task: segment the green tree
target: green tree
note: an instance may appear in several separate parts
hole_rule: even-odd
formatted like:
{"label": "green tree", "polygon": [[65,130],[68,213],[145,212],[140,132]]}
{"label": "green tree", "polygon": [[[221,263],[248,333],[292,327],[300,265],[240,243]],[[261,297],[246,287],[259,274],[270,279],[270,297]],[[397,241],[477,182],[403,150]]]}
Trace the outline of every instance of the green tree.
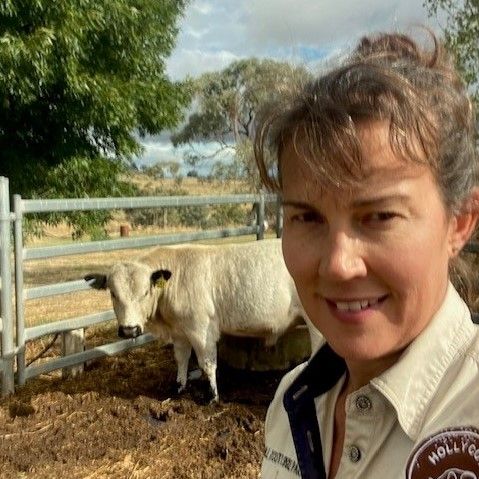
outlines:
{"label": "green tree", "polygon": [[476,112],[479,107],[479,4],[478,0],[463,0],[459,2],[456,0],[425,0],[425,6],[431,16],[437,16],[441,12],[445,13],[446,17],[446,23],[444,26],[444,37],[446,44],[456,56],[457,62],[465,80],[470,87],[476,106]]}
{"label": "green tree", "polygon": [[[163,129],[174,127],[182,118],[181,112],[189,100],[186,85],[169,81],[165,73],[165,59],[172,51],[178,30],[177,23],[186,6],[187,0],[4,0],[0,5],[0,175],[9,177],[12,192],[27,197],[54,197],[122,195],[130,191],[122,178],[133,157],[142,150],[137,136],[159,133]],[[68,179],[55,181],[55,174],[61,174]],[[71,188],[75,180],[80,181],[81,187]],[[86,177],[78,174],[82,172],[90,171]]]}
{"label": "green tree", "polygon": [[[259,108],[274,95],[281,95],[308,76],[305,69],[269,59],[260,59],[252,58],[234,62],[222,71],[206,73],[195,80],[193,86],[192,113],[183,127],[171,136],[174,146],[189,145],[186,160],[192,167],[196,167],[198,163],[205,160],[218,158],[228,152],[233,159],[228,167],[218,161],[212,171],[220,177],[241,176],[250,180],[255,187],[259,187],[258,176],[252,153],[252,137],[254,120]],[[214,144],[216,148],[212,154],[203,155],[197,145],[206,142]]]}

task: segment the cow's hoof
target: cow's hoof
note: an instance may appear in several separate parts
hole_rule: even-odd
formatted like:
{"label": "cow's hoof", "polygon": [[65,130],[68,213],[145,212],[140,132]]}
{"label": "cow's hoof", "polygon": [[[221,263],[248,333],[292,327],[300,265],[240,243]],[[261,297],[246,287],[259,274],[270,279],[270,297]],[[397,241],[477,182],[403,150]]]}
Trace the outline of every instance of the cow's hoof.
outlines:
{"label": "cow's hoof", "polygon": [[208,399],[208,404],[217,404],[219,401],[219,397],[218,393],[213,390],[210,385],[210,387],[208,387],[208,391],[206,395],[207,401]]}
{"label": "cow's hoof", "polygon": [[217,395],[214,394],[209,385],[208,381],[202,379],[189,383],[188,393],[192,396],[191,397],[196,404],[204,406],[209,404],[213,401],[218,400]]}
{"label": "cow's hoof", "polygon": [[186,384],[184,385],[180,384],[182,383],[177,382],[176,385],[177,383],[176,391],[177,395],[179,395],[183,394],[186,390]]}

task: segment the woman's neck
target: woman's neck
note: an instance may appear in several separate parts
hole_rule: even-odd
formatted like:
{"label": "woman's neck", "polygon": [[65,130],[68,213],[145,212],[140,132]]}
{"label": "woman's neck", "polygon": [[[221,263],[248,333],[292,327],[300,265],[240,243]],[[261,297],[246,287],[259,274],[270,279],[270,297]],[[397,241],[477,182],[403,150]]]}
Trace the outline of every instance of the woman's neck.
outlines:
{"label": "woman's neck", "polygon": [[385,357],[373,360],[363,361],[353,361],[346,359],[347,369],[347,375],[345,385],[346,395],[361,388],[370,382],[373,378],[377,377],[396,363],[404,350],[401,350]]}

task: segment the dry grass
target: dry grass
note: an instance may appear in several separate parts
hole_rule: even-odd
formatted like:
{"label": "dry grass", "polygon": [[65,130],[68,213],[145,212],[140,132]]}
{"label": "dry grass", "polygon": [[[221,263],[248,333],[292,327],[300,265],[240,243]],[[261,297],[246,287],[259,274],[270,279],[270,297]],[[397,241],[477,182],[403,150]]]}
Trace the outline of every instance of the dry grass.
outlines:
{"label": "dry grass", "polygon": [[134,173],[127,179],[144,191],[158,188],[167,190],[168,189],[179,188],[183,190],[187,190],[189,195],[201,196],[240,193],[246,193],[251,192],[250,187],[246,181],[232,180],[227,182],[211,181],[195,178],[186,177],[179,181],[170,178],[158,179],[154,179],[142,173]]}

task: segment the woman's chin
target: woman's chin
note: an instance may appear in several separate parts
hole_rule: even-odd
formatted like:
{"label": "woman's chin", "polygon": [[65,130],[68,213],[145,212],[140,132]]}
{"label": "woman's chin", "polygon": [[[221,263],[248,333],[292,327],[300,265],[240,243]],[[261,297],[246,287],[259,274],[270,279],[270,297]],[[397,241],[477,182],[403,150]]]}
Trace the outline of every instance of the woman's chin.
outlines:
{"label": "woman's chin", "polygon": [[335,341],[329,342],[332,349],[348,363],[379,361],[383,360],[391,356],[396,354],[393,352],[395,348],[390,345],[383,344],[378,344],[377,340],[373,339],[369,341],[362,340],[343,342]]}

